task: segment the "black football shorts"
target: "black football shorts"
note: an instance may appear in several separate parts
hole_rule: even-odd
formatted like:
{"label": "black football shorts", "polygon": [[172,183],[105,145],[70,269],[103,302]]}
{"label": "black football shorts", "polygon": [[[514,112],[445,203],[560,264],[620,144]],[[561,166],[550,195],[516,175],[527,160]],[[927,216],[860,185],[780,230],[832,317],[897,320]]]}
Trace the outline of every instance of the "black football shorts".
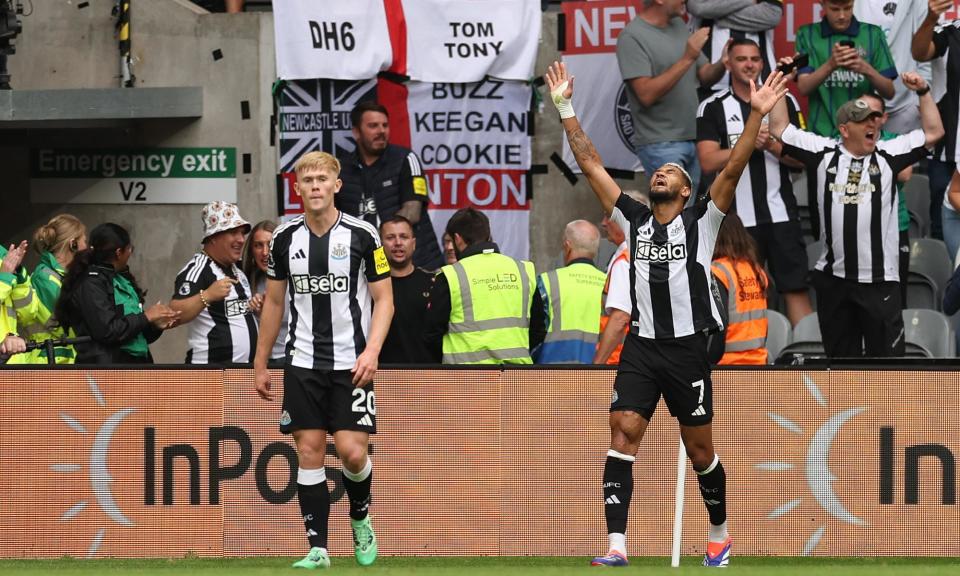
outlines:
{"label": "black football shorts", "polygon": [[376,434],[376,406],[373,381],[358,389],[352,382],[352,373],[348,370],[315,370],[285,365],[283,383],[284,390],[280,423],[280,431],[285,434],[302,429],[322,429],[332,433],[341,430],[353,430]]}
{"label": "black football shorts", "polygon": [[707,336],[704,332],[685,337],[666,339],[655,339],[641,338],[631,334],[626,337],[615,382],[610,411],[630,410],[650,420],[662,395],[672,416],[685,426],[699,426],[712,422],[712,386],[707,346]]}

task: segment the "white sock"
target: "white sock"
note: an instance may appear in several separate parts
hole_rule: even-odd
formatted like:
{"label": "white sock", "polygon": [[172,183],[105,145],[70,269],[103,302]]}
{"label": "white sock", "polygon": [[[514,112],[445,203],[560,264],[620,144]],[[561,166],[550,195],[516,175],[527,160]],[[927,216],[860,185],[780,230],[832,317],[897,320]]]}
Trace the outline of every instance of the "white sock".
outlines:
{"label": "white sock", "polygon": [[709,525],[709,530],[708,541],[715,543],[724,543],[729,536],[727,528],[727,523],[726,521],[719,525]]}
{"label": "white sock", "polygon": [[372,461],[368,456],[362,469],[356,473],[351,472],[344,466],[342,470],[342,474],[349,479],[355,482],[361,482],[370,476],[372,469]]}
{"label": "white sock", "polygon": [[621,533],[609,533],[608,536],[610,545],[609,548],[612,551],[616,551],[626,556],[625,538],[625,534]]}

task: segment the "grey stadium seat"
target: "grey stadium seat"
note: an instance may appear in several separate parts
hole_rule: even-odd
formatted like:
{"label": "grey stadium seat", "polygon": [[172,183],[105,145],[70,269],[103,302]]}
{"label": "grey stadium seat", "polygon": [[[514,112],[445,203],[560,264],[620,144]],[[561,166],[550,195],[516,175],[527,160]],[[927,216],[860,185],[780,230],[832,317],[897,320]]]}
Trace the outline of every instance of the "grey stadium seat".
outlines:
{"label": "grey stadium seat", "polygon": [[784,348],[792,342],[792,328],[790,322],[787,317],[775,310],[769,309],[767,311],[768,329],[767,333],[766,346],[768,353],[768,363],[772,364]]}
{"label": "grey stadium seat", "polygon": [[822,342],[822,337],[817,313],[814,312],[801,319],[793,329],[793,337],[792,342]]}
{"label": "grey stadium seat", "polygon": [[942,298],[946,284],[952,273],[952,265],[944,241],[930,238],[920,238],[912,241],[911,245],[909,275],[907,281],[907,300],[905,308],[925,308],[935,310],[942,310]]}
{"label": "grey stadium seat", "polygon": [[903,313],[905,339],[908,349],[908,356],[912,356],[918,349],[926,352],[928,357],[935,357],[939,358],[955,356],[955,341],[953,331],[947,317],[938,311],[925,309],[905,309]]}
{"label": "grey stadium seat", "polygon": [[795,354],[810,356],[825,356],[817,313],[815,312],[803,318],[792,330],[792,342],[783,348],[778,356],[778,363],[784,363],[784,359],[788,360]]}

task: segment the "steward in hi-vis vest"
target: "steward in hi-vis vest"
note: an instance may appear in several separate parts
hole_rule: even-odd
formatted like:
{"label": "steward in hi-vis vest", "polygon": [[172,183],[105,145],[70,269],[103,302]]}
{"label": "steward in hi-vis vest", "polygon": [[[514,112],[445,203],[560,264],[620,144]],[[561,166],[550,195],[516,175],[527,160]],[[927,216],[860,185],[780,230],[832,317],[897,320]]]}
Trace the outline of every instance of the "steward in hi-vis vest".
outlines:
{"label": "steward in hi-vis vest", "polygon": [[[76,336],[72,331],[66,332],[52,316],[59,296],[65,269],[51,252],[42,252],[39,263],[31,276],[31,282],[35,295],[38,300],[35,322],[21,326],[21,334],[31,342],[42,343],[48,340]],[[54,348],[55,364],[74,364],[76,355],[73,346],[59,346]],[[48,364],[47,347],[40,347],[25,355],[27,363],[36,364]]]}
{"label": "steward in hi-vis vest", "polygon": [[454,241],[458,258],[456,263],[442,267],[431,290],[424,337],[435,359],[445,364],[532,364],[530,351],[542,342],[545,322],[542,300],[536,290],[536,273],[532,263],[516,260],[500,253],[497,245],[489,240],[489,222],[484,214],[468,207],[454,214],[447,226],[447,232]]}
{"label": "steward in hi-vis vest", "polygon": [[537,287],[543,291],[549,322],[543,344],[535,351],[534,358],[537,364],[592,364],[600,329],[601,299],[606,276],[595,267],[592,260],[578,259],[563,268],[540,274]]}
{"label": "steward in hi-vis vest", "polygon": [[493,247],[441,269],[450,289],[451,308],[448,332],[443,339],[443,364],[532,364],[529,349],[530,308],[533,300],[535,271],[532,263],[513,259],[499,253]]}
{"label": "steward in hi-vis vest", "polygon": [[592,364],[599,336],[603,294],[606,277],[593,263],[599,244],[599,232],[593,224],[584,220],[569,222],[564,231],[563,250],[565,267],[541,274],[537,281],[537,290],[544,302],[547,319],[547,332],[542,345],[534,350],[533,357],[537,364]]}
{"label": "steward in hi-vis vest", "polygon": [[726,294],[726,301],[728,312],[728,322],[725,339],[725,351],[718,364],[723,365],[767,365],[767,351],[765,347],[767,332],[767,322],[766,277],[762,269],[758,271],[761,277],[757,276],[749,262],[741,260],[736,261],[723,257],[713,261],[711,269],[713,274],[722,286],[720,294]]}
{"label": "steward in hi-vis vest", "polygon": [[[37,308],[37,301],[31,286],[30,277],[24,267],[19,264],[19,260],[25,250],[25,244],[14,248],[17,254],[15,268],[9,271],[6,270],[7,266],[0,273],[0,333],[0,340],[4,340],[9,335],[18,336],[18,324],[33,321]],[[4,358],[0,358],[0,363],[13,364],[25,364],[29,362],[28,354],[20,353]],[[9,252],[0,244],[0,262],[7,258]],[[14,251],[9,254],[14,255]]]}

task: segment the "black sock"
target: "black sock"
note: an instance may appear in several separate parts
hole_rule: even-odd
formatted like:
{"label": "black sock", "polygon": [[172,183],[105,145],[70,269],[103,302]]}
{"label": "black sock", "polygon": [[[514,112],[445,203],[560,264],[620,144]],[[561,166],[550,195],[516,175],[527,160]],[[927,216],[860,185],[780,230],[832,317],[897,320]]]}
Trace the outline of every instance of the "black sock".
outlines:
{"label": "black sock", "polygon": [[717,526],[726,522],[726,482],[725,471],[717,455],[712,463],[705,471],[697,471],[697,478],[700,491],[709,515],[710,523]]}
{"label": "black sock", "polygon": [[[327,548],[328,538],[328,522],[330,507],[330,496],[324,472],[322,480],[314,484],[303,484],[299,481],[305,478],[302,472],[298,477],[297,494],[307,536],[311,547]],[[307,481],[316,481],[315,476]]]}
{"label": "black sock", "polygon": [[633,486],[632,465],[635,458],[609,450],[606,458],[603,475],[603,492],[605,503],[605,516],[608,533],[616,533],[625,534],[630,503],[632,496]]}
{"label": "black sock", "polygon": [[343,482],[347,492],[350,504],[350,517],[354,520],[361,520],[367,517],[371,500],[372,466],[368,457],[366,466],[359,473],[353,474],[344,467],[343,474]]}

